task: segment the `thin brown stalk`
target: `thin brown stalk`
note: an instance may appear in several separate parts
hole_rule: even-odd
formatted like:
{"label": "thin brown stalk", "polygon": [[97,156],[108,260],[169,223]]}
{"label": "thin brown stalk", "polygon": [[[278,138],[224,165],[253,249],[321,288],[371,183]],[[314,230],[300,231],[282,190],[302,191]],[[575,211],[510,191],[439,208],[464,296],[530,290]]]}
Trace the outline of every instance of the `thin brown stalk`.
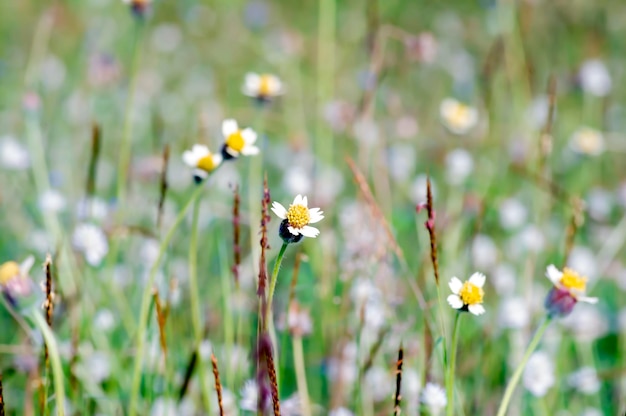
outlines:
{"label": "thin brown stalk", "polygon": [[0,416],[4,416],[5,415],[4,406],[3,385],[2,387],[2,373],[0,373]]}
{"label": "thin brown stalk", "polygon": [[261,237],[260,242],[261,250],[259,262],[259,271],[257,295],[260,297],[260,303],[261,311],[260,319],[262,319],[261,326],[264,329],[266,324],[264,319],[268,305],[266,304],[267,300],[265,296],[268,279],[266,261],[266,251],[270,248],[267,235],[268,235],[268,225],[271,219],[269,215],[269,206],[271,201],[269,188],[267,181],[267,175],[265,175],[264,182],[264,191],[262,203],[261,230]]}
{"label": "thin brown stalk", "polygon": [[361,369],[360,374],[360,379],[362,379],[372,366],[375,358],[381,347],[384,340],[386,336],[389,332],[389,328],[385,328],[379,333],[376,341],[369,350],[368,355]]}
{"label": "thin brown stalk", "polygon": [[78,381],[75,374],[75,368],[78,361],[78,348],[80,340],[80,336],[78,320],[76,316],[77,312],[76,311],[77,308],[75,304],[73,314],[74,316],[72,320],[73,322],[71,330],[71,340],[70,351],[69,374],[70,372],[69,378],[70,390],[73,394],[77,392],[78,386]]}
{"label": "thin brown stalk", "polygon": [[277,377],[273,356],[270,343],[270,348],[266,348],[264,351],[264,356],[267,368],[270,385],[273,407],[274,416],[280,416],[280,406],[278,390]]}
{"label": "thin brown stalk", "polygon": [[430,177],[427,177],[427,202],[426,207],[428,214],[428,219],[426,223],[426,226],[429,233],[430,240],[431,258],[431,262],[433,266],[435,279],[438,286],[439,284],[439,266],[437,252],[437,239],[435,227],[435,214]]}
{"label": "thin brown stalk", "polygon": [[394,252],[399,259],[404,262],[404,256],[402,251],[394,236],[388,223],[378,205],[364,176],[351,158],[347,155],[346,161],[353,175],[353,177],[371,212],[374,218],[378,220],[384,229],[388,240]]}
{"label": "thin brown stalk", "polygon": [[396,363],[396,388],[394,396],[394,416],[399,416],[401,412],[401,387],[402,377],[403,355],[403,349],[402,344],[398,351],[398,359]]}
{"label": "thin brown stalk", "polygon": [[153,299],[155,307],[156,312],[156,316],[159,332],[160,345],[163,353],[164,362],[167,358],[167,354],[166,331],[165,327],[166,319],[159,295],[158,289],[154,289],[153,294]]}
{"label": "thin brown stalk", "polygon": [[572,201],[572,215],[567,227],[566,232],[563,265],[567,264],[570,254],[574,245],[576,234],[579,228],[583,225],[584,221],[584,202],[579,198],[573,196]]}
{"label": "thin brown stalk", "polygon": [[240,225],[241,221],[240,216],[240,199],[239,186],[235,184],[233,191],[233,208],[232,212],[233,218],[232,217],[233,229],[233,247],[234,263],[232,267],[233,276],[235,281],[235,285],[238,290],[239,286],[239,270],[241,262],[240,232]]}
{"label": "thin brown stalk", "polygon": [[97,171],[97,166],[100,154],[101,142],[101,131],[99,125],[95,123],[92,124],[91,147],[91,152],[90,159],[88,167],[88,175],[86,185],[86,195],[89,197],[93,196],[95,192],[95,188]]}
{"label": "thin brown stalk", "polygon": [[540,175],[530,171],[522,166],[512,165],[511,170],[515,173],[535,184],[539,188],[549,192],[557,201],[566,202],[572,201],[570,195],[562,188],[553,181]]}
{"label": "thin brown stalk", "polygon": [[220,380],[219,371],[218,366],[217,359],[212,352],[211,357],[212,367],[215,380],[215,388],[217,393],[218,403],[219,415],[222,416],[224,415],[223,407],[222,390],[222,386]]}
{"label": "thin brown stalk", "polygon": [[[51,255],[47,254],[44,264],[44,270],[46,278],[43,284],[44,291],[46,295],[43,305],[47,325],[52,329],[52,320],[54,304],[54,295],[52,287],[52,273],[51,269],[52,259]],[[44,376],[39,385],[39,402],[40,410],[43,414],[45,408],[48,372],[49,372],[49,354],[47,345],[44,341],[44,359],[43,372]]]}
{"label": "thin brown stalk", "polygon": [[168,165],[169,161],[170,149],[168,144],[165,144],[163,149],[162,160],[162,168],[160,180],[160,194],[158,203],[157,218],[157,233],[160,231],[162,222],[163,210],[166,194],[168,189],[167,174]]}

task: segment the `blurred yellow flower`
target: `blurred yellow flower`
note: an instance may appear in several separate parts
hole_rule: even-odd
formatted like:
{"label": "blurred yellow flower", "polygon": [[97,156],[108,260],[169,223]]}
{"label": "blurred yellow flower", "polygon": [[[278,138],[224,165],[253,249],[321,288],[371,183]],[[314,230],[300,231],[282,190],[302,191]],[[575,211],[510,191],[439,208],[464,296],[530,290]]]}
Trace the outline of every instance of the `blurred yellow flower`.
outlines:
{"label": "blurred yellow flower", "polygon": [[265,74],[247,73],[242,87],[242,91],[244,95],[258,99],[262,101],[268,101],[284,93],[284,87],[281,80],[277,76],[269,74]]}
{"label": "blurred yellow flower", "polygon": [[455,134],[462,135],[467,133],[478,124],[478,109],[460,102],[452,98],[445,98],[440,105],[440,115],[443,125],[451,132]]}

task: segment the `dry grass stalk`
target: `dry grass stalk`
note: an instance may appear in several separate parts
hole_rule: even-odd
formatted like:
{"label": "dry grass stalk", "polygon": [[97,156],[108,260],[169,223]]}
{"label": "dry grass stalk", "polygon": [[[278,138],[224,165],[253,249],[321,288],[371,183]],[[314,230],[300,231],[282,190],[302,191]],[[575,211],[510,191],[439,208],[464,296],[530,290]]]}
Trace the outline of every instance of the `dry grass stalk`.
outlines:
{"label": "dry grass stalk", "polygon": [[232,270],[237,290],[239,287],[239,269],[241,262],[240,232],[240,199],[239,186],[235,184],[233,191],[233,208],[232,212],[233,218],[232,217],[233,229],[233,248],[234,262]]}
{"label": "dry grass stalk", "polygon": [[428,215],[428,219],[425,224],[427,229],[429,233],[431,254],[431,260],[433,267],[436,284],[439,285],[439,268],[437,252],[437,240],[435,226],[435,214],[430,177],[427,177],[427,200],[426,207]]}
{"label": "dry grass stalk", "polygon": [[2,384],[2,373],[0,373],[0,416],[4,416],[5,415],[4,406],[3,387]]}
{"label": "dry grass stalk", "polygon": [[353,174],[354,179],[370,210],[374,218],[378,220],[384,229],[388,240],[394,252],[399,259],[404,262],[404,256],[401,249],[394,236],[389,225],[377,204],[369,186],[364,176],[350,157],[346,157],[346,161]]}
{"label": "dry grass stalk", "polygon": [[[43,304],[46,322],[49,327],[52,328],[52,322],[54,303],[54,293],[52,287],[52,272],[51,268],[52,262],[52,258],[50,254],[47,254],[44,264],[45,280],[43,283],[43,287],[46,297]],[[46,395],[47,381],[49,369],[49,356],[48,345],[44,341],[44,360],[43,371],[44,377],[39,384],[39,404],[41,413],[45,410]]]}
{"label": "dry grass stalk", "polygon": [[161,175],[160,180],[160,194],[158,203],[157,220],[157,232],[160,230],[162,222],[163,209],[167,191],[168,189],[167,174],[167,170],[169,161],[170,149],[168,144],[164,144],[163,153],[162,158],[163,158]]}
{"label": "dry grass stalk", "polygon": [[271,343],[269,343],[269,348],[264,349],[264,356],[270,382],[271,393],[273,406],[274,416],[280,416],[280,406],[278,389],[277,378],[273,356],[271,348]]}
{"label": "dry grass stalk", "polygon": [[160,344],[163,354],[163,359],[165,364],[167,357],[166,328],[165,330],[166,321],[166,317],[161,302],[159,294],[158,289],[153,289],[153,299],[155,307],[157,322],[159,330],[159,336]]}
{"label": "dry grass stalk", "polygon": [[396,363],[396,388],[394,396],[394,415],[399,416],[401,412],[401,385],[402,377],[403,355],[403,349],[402,344],[398,351],[398,359]]}
{"label": "dry grass stalk", "polygon": [[220,379],[218,366],[217,359],[212,352],[211,357],[212,368],[215,380],[215,388],[217,393],[218,403],[219,415],[222,416],[224,415],[223,407],[222,390]]}
{"label": "dry grass stalk", "polygon": [[261,314],[259,318],[261,321],[261,328],[265,329],[266,325],[264,317],[266,316],[267,303],[266,294],[265,295],[268,279],[266,261],[266,251],[270,248],[267,235],[268,235],[268,226],[271,219],[269,212],[269,208],[271,199],[267,181],[267,175],[265,175],[263,187],[264,190],[262,202],[261,229],[261,237],[260,241],[261,251],[259,261],[259,273],[257,294],[260,298]]}
{"label": "dry grass stalk", "polygon": [[95,188],[97,171],[97,166],[100,154],[101,142],[101,131],[99,126],[94,122],[92,126],[91,145],[91,152],[90,159],[88,167],[88,175],[86,185],[86,193],[88,197],[93,196],[95,192]]}
{"label": "dry grass stalk", "polygon": [[366,374],[373,365],[373,362],[376,356],[379,351],[386,336],[389,332],[391,328],[384,328],[379,332],[378,337],[376,341],[369,350],[368,355],[361,369],[360,374],[360,379],[362,380]]}

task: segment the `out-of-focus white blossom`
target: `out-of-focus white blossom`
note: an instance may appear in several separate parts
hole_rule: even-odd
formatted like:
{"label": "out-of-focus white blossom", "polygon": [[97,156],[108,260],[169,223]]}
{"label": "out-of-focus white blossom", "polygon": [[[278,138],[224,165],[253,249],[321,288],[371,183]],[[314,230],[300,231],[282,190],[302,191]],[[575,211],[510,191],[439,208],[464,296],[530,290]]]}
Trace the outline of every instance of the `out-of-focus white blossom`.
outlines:
{"label": "out-of-focus white blossom", "polygon": [[525,205],[517,198],[508,198],[501,202],[499,209],[499,217],[501,226],[506,230],[517,229],[526,223],[528,215],[528,211]]}
{"label": "out-of-focus white blossom", "polygon": [[460,185],[467,179],[472,172],[474,167],[474,162],[470,153],[463,149],[456,149],[448,153],[445,160],[446,168],[446,177],[448,182],[452,185]]}
{"label": "out-of-focus white blossom", "polygon": [[4,136],[0,138],[0,166],[9,170],[24,170],[29,168],[31,162],[29,153],[25,146],[12,136]]}
{"label": "out-of-focus white blossom", "polygon": [[440,414],[447,404],[446,392],[440,385],[430,382],[428,382],[422,391],[421,396],[421,401],[426,407],[432,416],[436,416]]}
{"label": "out-of-focus white blossom", "polygon": [[612,88],[612,81],[611,76],[606,66],[603,61],[596,59],[591,59],[584,62],[581,66],[579,70],[578,76],[581,87],[585,92],[595,96],[603,97],[609,94]]}
{"label": "out-of-focus white blossom", "polygon": [[98,266],[107,254],[109,249],[107,238],[103,230],[99,227],[93,224],[87,223],[81,223],[76,227],[72,236],[72,244],[76,250],[83,254],[86,261],[93,266]]}
{"label": "out-of-focus white blossom", "polygon": [[537,397],[543,397],[555,383],[554,364],[552,359],[545,351],[536,351],[530,357],[523,373],[522,379],[524,387],[532,394]]}
{"label": "out-of-focus white blossom", "polygon": [[568,385],[581,393],[588,395],[596,394],[601,389],[601,382],[595,369],[591,367],[583,367],[568,376],[567,381]]}

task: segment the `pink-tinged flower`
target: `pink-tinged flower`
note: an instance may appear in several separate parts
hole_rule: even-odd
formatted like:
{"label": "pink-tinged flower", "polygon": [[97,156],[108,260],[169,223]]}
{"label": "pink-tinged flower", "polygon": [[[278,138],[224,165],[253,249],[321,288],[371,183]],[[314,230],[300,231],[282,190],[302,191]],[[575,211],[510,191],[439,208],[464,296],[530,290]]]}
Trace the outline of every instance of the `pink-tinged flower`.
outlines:
{"label": "pink-tinged flower", "polygon": [[297,195],[288,209],[279,203],[275,201],[272,206],[272,210],[277,216],[283,220],[280,225],[279,234],[283,241],[289,243],[298,242],[304,237],[309,237],[313,238],[317,237],[320,233],[318,229],[309,225],[319,222],[324,218],[323,213],[319,208],[308,208],[308,201],[306,196]]}
{"label": "pink-tinged flower", "polygon": [[598,302],[598,298],[586,296],[586,288],[587,278],[579,275],[575,270],[565,267],[562,272],[553,265],[548,265],[546,272],[546,277],[552,282],[554,286],[548,294],[545,301],[545,306],[551,316],[566,316],[572,311],[576,303],[580,301],[594,304]]}
{"label": "pink-tinged flower", "polygon": [[475,315],[480,315],[486,312],[483,306],[483,301],[484,293],[483,288],[486,278],[484,274],[476,272],[470,276],[469,280],[465,282],[461,282],[457,277],[453,277],[449,282],[449,286],[453,294],[447,297],[447,301],[452,308],[462,311],[468,311]]}

